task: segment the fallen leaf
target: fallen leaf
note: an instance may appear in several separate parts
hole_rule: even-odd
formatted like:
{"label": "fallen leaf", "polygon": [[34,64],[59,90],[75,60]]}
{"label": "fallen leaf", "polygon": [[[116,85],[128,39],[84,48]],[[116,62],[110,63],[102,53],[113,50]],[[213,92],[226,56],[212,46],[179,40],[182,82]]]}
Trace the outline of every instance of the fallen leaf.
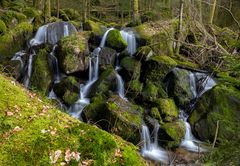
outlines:
{"label": "fallen leaf", "polygon": [[7,111],[6,114],[6,116],[13,116],[15,114],[13,112]]}
{"label": "fallen leaf", "polygon": [[68,164],[71,159],[71,153],[70,149],[67,149],[65,153],[65,160]]}
{"label": "fallen leaf", "polygon": [[50,159],[52,164],[55,164],[59,158],[61,156],[62,152],[61,150],[58,150],[54,152],[55,153],[50,154]]}
{"label": "fallen leaf", "polygon": [[115,157],[122,157],[121,150],[120,149],[116,149],[115,152]]}
{"label": "fallen leaf", "polygon": [[13,132],[17,132],[23,130],[23,129],[18,126],[16,126],[13,130]]}

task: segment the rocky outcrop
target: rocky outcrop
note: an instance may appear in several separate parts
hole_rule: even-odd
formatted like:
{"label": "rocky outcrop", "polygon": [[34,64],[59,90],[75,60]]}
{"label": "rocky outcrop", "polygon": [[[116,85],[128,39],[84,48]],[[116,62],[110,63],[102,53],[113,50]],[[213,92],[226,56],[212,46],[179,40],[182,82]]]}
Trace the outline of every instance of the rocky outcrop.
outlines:
{"label": "rocky outcrop", "polygon": [[136,60],[134,57],[130,57],[128,56],[124,58],[123,58],[120,63],[120,64],[122,68],[122,70],[120,72],[123,76],[126,81],[134,80],[138,80],[140,78],[141,66],[141,62]]}
{"label": "rocky outcrop", "polygon": [[117,56],[117,52],[114,50],[110,48],[106,47],[105,47],[103,48],[102,48],[99,55],[100,61],[99,63],[101,68],[105,68],[107,66],[105,65],[110,65],[115,66],[115,61]]}
{"label": "rocky outcrop", "polygon": [[126,42],[121,35],[120,31],[118,30],[112,30],[110,31],[109,31],[106,42],[106,46],[107,46],[117,51],[117,52],[121,52],[125,50],[127,48],[127,44]]}
{"label": "rocky outcrop", "polygon": [[118,96],[117,95],[113,95],[106,101],[105,101],[100,97],[94,99],[93,102],[84,109],[83,116],[87,122],[88,121],[94,122],[101,126],[104,129],[110,132],[120,136],[124,139],[135,144],[139,143],[140,139],[141,123],[142,123],[141,108],[137,106],[132,104],[129,102],[124,100]]}
{"label": "rocky outcrop", "polygon": [[84,71],[86,70],[88,66],[88,62],[86,56],[89,52],[88,48],[88,44],[87,40],[84,36],[84,35],[80,33],[78,34],[74,34],[61,39],[61,40],[59,43],[59,47],[57,57],[59,60],[59,64],[61,69],[67,74],[69,74]]}
{"label": "rocky outcrop", "polygon": [[239,122],[240,116],[240,91],[230,86],[222,85],[218,85],[207,92],[200,98],[195,107],[192,113],[189,118],[189,121],[192,127],[195,134],[202,140],[208,140],[212,141],[214,138],[217,125],[217,121],[219,121],[219,126],[218,139],[231,139],[237,136],[233,130],[236,126],[234,125]]}

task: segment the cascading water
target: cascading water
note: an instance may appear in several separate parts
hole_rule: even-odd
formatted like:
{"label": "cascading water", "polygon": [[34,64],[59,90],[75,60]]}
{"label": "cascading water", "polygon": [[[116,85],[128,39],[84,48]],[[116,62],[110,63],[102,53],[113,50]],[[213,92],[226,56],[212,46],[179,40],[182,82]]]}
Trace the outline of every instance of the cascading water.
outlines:
{"label": "cascading water", "polygon": [[69,29],[67,24],[64,24],[64,37],[69,36]]}
{"label": "cascading water", "polygon": [[32,50],[32,52],[29,56],[28,64],[27,69],[27,73],[24,78],[23,83],[26,88],[30,87],[29,86],[31,76],[32,72],[32,67],[33,59],[36,54],[34,50]]}
{"label": "cascading water", "polygon": [[127,50],[130,55],[133,55],[136,51],[136,49],[137,47],[135,34],[131,31],[120,30],[122,31],[120,31],[122,38],[123,36],[123,38],[127,43]]}
{"label": "cascading water", "polygon": [[22,56],[26,55],[26,54],[25,50],[22,50],[20,51],[16,53],[15,53],[14,57],[10,60],[15,61],[20,61],[21,66],[21,70],[24,66],[24,62],[23,64]]}
{"label": "cascading water", "polygon": [[154,138],[152,139],[148,128],[144,123],[142,126],[142,133],[141,133],[143,144],[141,151],[143,157],[151,159],[157,161],[165,163],[168,163],[169,161],[168,153],[162,148],[158,145],[158,133],[160,126],[158,123],[155,123],[154,130]]}
{"label": "cascading water", "polygon": [[44,25],[39,28],[35,36],[31,41],[30,39],[30,45],[33,46],[39,45],[43,43],[46,43],[47,37],[47,32],[48,24],[46,25]]}
{"label": "cascading water", "polygon": [[208,151],[198,145],[202,143],[194,137],[192,133],[190,124],[187,122],[187,118],[188,118],[187,114],[185,114],[183,110],[180,110],[180,119],[182,119],[183,120],[185,125],[186,131],[184,138],[182,141],[180,146],[190,151],[197,152],[203,152]]}
{"label": "cascading water", "polygon": [[58,65],[58,61],[55,55],[55,51],[57,47],[57,45],[54,45],[51,54],[50,52],[50,57],[52,66],[53,76],[53,80],[54,84],[57,83],[61,82],[60,81],[60,74]]}
{"label": "cascading water", "polygon": [[117,84],[117,90],[118,94],[122,99],[127,100],[125,97],[124,88],[124,82],[121,76],[116,72]]}
{"label": "cascading water", "polygon": [[115,28],[110,28],[104,34],[99,47],[96,48],[92,53],[90,58],[89,59],[89,79],[86,84],[86,85],[81,84],[80,87],[80,97],[78,101],[70,107],[68,111],[70,115],[76,118],[80,118],[81,120],[81,114],[85,106],[89,104],[89,98],[87,98],[88,95],[91,87],[95,82],[96,80],[97,82],[99,71],[99,54],[101,50],[105,45],[106,40],[109,32]]}

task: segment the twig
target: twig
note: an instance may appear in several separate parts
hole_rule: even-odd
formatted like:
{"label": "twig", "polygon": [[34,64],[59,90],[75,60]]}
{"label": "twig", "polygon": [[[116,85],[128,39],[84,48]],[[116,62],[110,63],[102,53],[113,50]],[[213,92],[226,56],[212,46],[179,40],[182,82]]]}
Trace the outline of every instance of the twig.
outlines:
{"label": "twig", "polygon": [[217,122],[217,125],[215,133],[214,141],[212,147],[213,149],[215,146],[216,142],[219,129],[219,119]]}

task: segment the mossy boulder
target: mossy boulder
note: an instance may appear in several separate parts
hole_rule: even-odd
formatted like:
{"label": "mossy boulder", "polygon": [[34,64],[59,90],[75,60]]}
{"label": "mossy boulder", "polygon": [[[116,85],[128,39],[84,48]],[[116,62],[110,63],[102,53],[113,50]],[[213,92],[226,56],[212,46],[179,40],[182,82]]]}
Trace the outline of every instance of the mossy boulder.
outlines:
{"label": "mossy boulder", "polygon": [[158,109],[159,109],[161,116],[163,119],[163,121],[167,122],[171,122],[176,120],[177,118],[178,120],[178,111],[179,113],[177,106],[176,107],[175,103],[173,99],[159,99],[155,101],[155,104]]}
{"label": "mossy boulder", "polygon": [[180,120],[178,121],[168,123],[164,123],[161,127],[160,129],[159,136],[161,138],[165,138],[165,141],[161,143],[166,147],[169,148],[174,148],[178,147],[181,143],[182,139],[184,138],[185,132],[185,126],[183,121]]}
{"label": "mossy boulder", "polygon": [[177,66],[177,63],[171,58],[167,56],[163,56],[159,55],[157,56],[152,56],[149,60],[144,63],[143,64],[143,75],[142,79],[146,80],[144,81],[148,80],[157,84],[161,84],[165,77],[173,68]]}
{"label": "mossy boulder", "polygon": [[80,88],[80,84],[76,77],[70,76],[67,77],[61,80],[61,82],[54,85],[54,91],[59,98],[62,99],[65,104],[70,105],[74,103],[78,100],[79,96]]}
{"label": "mossy boulder", "polygon": [[117,56],[117,52],[114,50],[110,48],[106,47],[102,48],[100,52],[99,57],[100,62],[99,63],[101,68],[105,68],[107,66],[105,65],[110,65],[115,66],[115,61]]}
{"label": "mossy boulder", "polygon": [[142,46],[141,48],[140,46],[137,50],[137,53],[135,55],[137,59],[142,61],[146,61],[153,56],[154,56],[155,53],[153,51],[151,47],[147,46]]}
{"label": "mossy boulder", "polygon": [[116,91],[117,87],[116,84],[117,82],[116,77],[116,73],[113,67],[114,66],[109,65],[105,67],[107,68],[103,70],[98,79],[92,86],[90,92],[89,96],[92,97],[96,95],[98,93],[103,94],[108,96],[110,94],[115,91]]}
{"label": "mossy boulder", "polygon": [[51,75],[52,75],[49,67],[48,56],[49,54],[47,49],[46,48],[44,49],[40,49],[37,55],[33,57],[36,59],[34,60],[32,73],[31,80],[31,87],[35,88],[38,90],[44,92],[42,93],[47,93],[51,82]]}
{"label": "mossy boulder", "polygon": [[109,32],[107,36],[106,45],[107,46],[117,51],[117,52],[121,52],[127,48],[127,44],[126,42],[121,35],[120,31],[118,30],[113,30],[109,31]]}
{"label": "mossy boulder", "polygon": [[1,36],[0,37],[0,54],[2,57],[2,62],[0,62],[0,63],[7,62],[10,60],[17,51],[21,50],[25,47],[26,43],[31,36],[32,35],[33,27],[30,23],[24,22],[19,24],[13,29]]}
{"label": "mossy boulder", "polygon": [[88,43],[86,38],[80,33],[76,34],[73,34],[69,36],[62,38],[59,43],[59,48],[58,52],[59,52],[58,56],[60,68],[67,74],[84,71],[87,69],[88,65],[86,55],[88,55]]}
{"label": "mossy boulder", "polygon": [[142,94],[142,99],[147,102],[155,102],[157,99],[162,98],[167,98],[167,94],[164,89],[163,89],[161,84],[159,85],[157,85],[149,81],[147,81],[147,82],[143,89]]}
{"label": "mossy boulder", "polygon": [[6,32],[7,28],[5,24],[1,19],[0,22],[0,35],[2,35]]}
{"label": "mossy boulder", "polygon": [[147,165],[137,151],[137,147],[121,139],[121,138],[101,130],[95,126],[91,126],[83,123],[58,110],[48,103],[46,99],[39,98],[37,95],[22,88],[18,83],[13,84],[14,80],[10,80],[0,75],[0,127],[0,138],[1,142],[0,151],[0,165],[44,165],[49,166],[54,164],[57,165],[65,164],[74,165],[81,165],[87,162],[93,165],[125,165],[129,166],[136,165],[140,166]]}
{"label": "mossy boulder", "polygon": [[102,25],[100,23],[92,21],[93,20],[86,20],[88,21],[84,22],[83,27],[85,31],[92,31],[95,35],[100,36],[104,34],[104,29]]}
{"label": "mossy boulder", "polygon": [[192,127],[195,134],[202,140],[208,140],[213,141],[217,125],[217,121],[219,121],[218,139],[231,139],[237,137],[235,129],[235,123],[238,122],[239,124],[240,114],[240,91],[229,85],[227,86],[222,84],[216,86],[212,89],[203,94],[197,103],[192,113],[189,118],[189,121]]}
{"label": "mossy boulder", "polygon": [[159,122],[157,123],[162,123],[162,118],[158,108],[156,107],[152,107],[154,108],[151,108],[149,115],[153,118],[157,120]]}
{"label": "mossy boulder", "polygon": [[92,101],[95,101],[89,105],[84,109],[83,113],[86,120],[89,121],[94,122],[101,126],[103,129],[120,136],[124,139],[135,144],[139,143],[140,139],[140,135],[142,119],[142,108],[129,102],[124,100],[118,96],[116,95],[111,95],[108,100],[105,100],[101,97],[96,98]]}
{"label": "mossy boulder", "polygon": [[140,94],[141,95],[143,88],[143,83],[142,83],[138,80],[133,80],[129,82],[128,81],[127,88],[127,96],[128,96],[133,99],[137,98]]}
{"label": "mossy boulder", "polygon": [[178,106],[181,106],[186,107],[194,97],[194,95],[191,89],[190,76],[190,72],[186,70],[177,68],[174,68],[170,74],[168,76],[167,87],[168,95],[173,98]]}
{"label": "mossy boulder", "polygon": [[27,21],[27,18],[23,13],[11,10],[7,10],[1,14],[1,20],[3,20],[8,28],[11,29],[12,29],[19,24],[23,22]]}
{"label": "mossy boulder", "polygon": [[129,57],[130,56],[123,58],[120,62],[121,67],[122,65],[122,69],[120,73],[122,73],[122,76],[123,74],[125,80],[127,81],[134,80],[138,80],[140,78],[141,66],[141,62],[137,60],[133,57]]}

